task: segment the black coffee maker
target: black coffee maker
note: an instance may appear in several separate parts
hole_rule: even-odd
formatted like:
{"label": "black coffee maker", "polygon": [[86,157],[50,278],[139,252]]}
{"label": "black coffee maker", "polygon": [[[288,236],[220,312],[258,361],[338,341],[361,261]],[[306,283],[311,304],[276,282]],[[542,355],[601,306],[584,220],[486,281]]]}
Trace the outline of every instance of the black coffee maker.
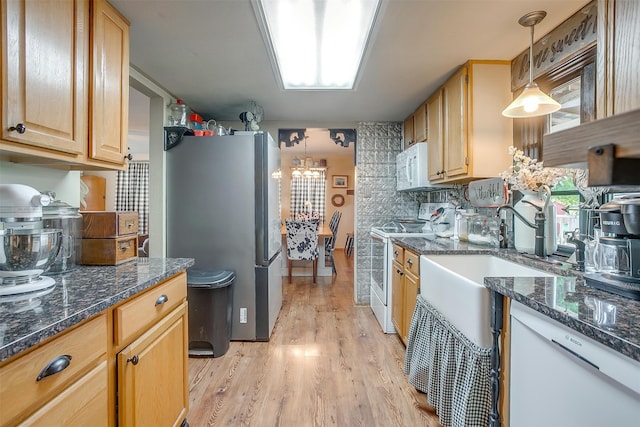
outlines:
{"label": "black coffee maker", "polygon": [[617,198],[600,208],[600,218],[603,235],[598,242],[598,272],[583,275],[587,285],[627,297],[640,300],[640,196],[635,194]]}

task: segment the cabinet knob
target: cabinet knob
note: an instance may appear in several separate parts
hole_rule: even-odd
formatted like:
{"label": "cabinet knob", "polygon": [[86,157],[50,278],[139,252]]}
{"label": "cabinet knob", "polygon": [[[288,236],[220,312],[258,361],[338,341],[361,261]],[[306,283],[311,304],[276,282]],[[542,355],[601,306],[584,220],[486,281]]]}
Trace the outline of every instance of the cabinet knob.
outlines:
{"label": "cabinet knob", "polygon": [[133,355],[135,356],[126,359],[127,364],[129,362],[130,362],[134,365],[137,365],[139,361],[139,359],[138,355]]}
{"label": "cabinet knob", "polygon": [[408,261],[407,259],[407,264],[412,265],[413,265],[413,262],[410,258]]}
{"label": "cabinet knob", "polygon": [[16,131],[20,134],[24,134],[26,130],[26,126],[24,124],[20,123],[19,122],[16,126],[12,126],[8,129],[11,131]]}
{"label": "cabinet knob", "polygon": [[60,355],[47,364],[41,371],[35,381],[39,381],[47,377],[58,373],[62,371],[68,367],[72,358],[71,355]]}
{"label": "cabinet knob", "polygon": [[126,159],[131,161],[132,159],[133,161],[133,155],[130,153],[125,156],[123,157]]}
{"label": "cabinet knob", "polygon": [[158,297],[155,303],[155,306],[161,305],[167,302],[168,302],[168,297],[164,294],[163,294],[159,297]]}

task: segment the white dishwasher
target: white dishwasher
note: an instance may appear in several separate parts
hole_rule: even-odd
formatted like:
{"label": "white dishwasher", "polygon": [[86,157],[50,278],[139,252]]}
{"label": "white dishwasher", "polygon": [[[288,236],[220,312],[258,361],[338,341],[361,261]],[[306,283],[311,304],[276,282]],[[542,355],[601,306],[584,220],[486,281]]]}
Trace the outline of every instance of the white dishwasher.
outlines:
{"label": "white dishwasher", "polygon": [[640,419],[640,363],[613,350],[513,300],[510,311],[511,321],[510,423],[510,427],[545,426],[581,427],[598,426],[637,426]]}

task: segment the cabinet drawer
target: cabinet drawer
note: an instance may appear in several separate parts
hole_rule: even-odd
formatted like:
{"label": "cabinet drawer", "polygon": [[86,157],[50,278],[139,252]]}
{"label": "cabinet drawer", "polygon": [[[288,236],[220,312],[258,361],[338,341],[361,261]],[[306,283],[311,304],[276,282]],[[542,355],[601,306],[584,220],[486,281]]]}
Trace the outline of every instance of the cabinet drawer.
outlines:
{"label": "cabinet drawer", "polygon": [[397,262],[402,265],[404,264],[404,248],[396,244],[393,244],[392,247],[393,261]]}
{"label": "cabinet drawer", "polygon": [[83,220],[83,238],[113,238],[128,235],[137,235],[139,223],[138,213],[127,211],[105,212],[86,211],[82,212]]}
{"label": "cabinet drawer", "polygon": [[116,265],[137,258],[137,236],[125,236],[125,237],[102,239],[82,239],[82,264],[89,265]]}
{"label": "cabinet drawer", "polygon": [[404,254],[404,269],[405,273],[409,272],[415,276],[419,277],[420,268],[419,263],[419,255],[415,253],[405,249]]}
{"label": "cabinet drawer", "polygon": [[19,426],[40,426],[44,427],[55,426],[90,426],[95,427],[108,425],[109,414],[108,399],[108,380],[107,361],[103,362],[73,384],[22,423]]}
{"label": "cabinet drawer", "polygon": [[[58,394],[73,381],[96,364],[99,359],[105,357],[107,349],[107,332],[106,315],[102,314],[71,331],[53,339],[39,348],[11,362],[0,370],[0,400],[2,408],[2,423],[13,424],[17,417],[24,414],[33,412],[39,406]],[[49,363],[64,355],[70,355],[71,359],[67,367],[58,373],[47,376],[37,381],[38,376]]]}
{"label": "cabinet drawer", "polygon": [[116,308],[114,313],[115,327],[115,338],[116,346],[120,346],[128,344],[140,334],[144,329],[148,328],[151,324],[155,323],[185,300],[187,294],[186,277],[186,273],[182,272],[166,281]]}

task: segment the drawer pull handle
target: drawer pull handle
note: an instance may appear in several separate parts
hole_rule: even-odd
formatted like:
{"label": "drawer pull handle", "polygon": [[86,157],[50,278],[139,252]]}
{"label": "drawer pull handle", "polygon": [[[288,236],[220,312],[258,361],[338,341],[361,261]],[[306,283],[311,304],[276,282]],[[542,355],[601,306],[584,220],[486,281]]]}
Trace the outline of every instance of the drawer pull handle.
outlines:
{"label": "drawer pull handle", "polygon": [[139,356],[137,355],[133,355],[135,356],[126,359],[127,364],[129,362],[130,362],[134,365],[137,365],[139,361]]}
{"label": "drawer pull handle", "polygon": [[155,303],[155,306],[161,305],[167,302],[168,302],[168,297],[164,294],[163,294],[159,297],[158,297]]}
{"label": "drawer pull handle", "polygon": [[410,266],[413,265],[413,261],[410,259],[408,260],[407,261],[407,262]]}
{"label": "drawer pull handle", "polygon": [[123,243],[120,245],[120,249],[123,253],[131,248],[131,242],[126,242],[128,243]]}
{"label": "drawer pull handle", "polygon": [[39,381],[47,377],[58,373],[62,371],[68,367],[72,358],[72,355],[62,355],[57,357],[46,365],[39,374],[35,381]]}
{"label": "drawer pull handle", "polygon": [[130,228],[134,226],[135,225],[135,221],[131,219],[130,220],[126,220],[125,222],[125,226],[128,228]]}

